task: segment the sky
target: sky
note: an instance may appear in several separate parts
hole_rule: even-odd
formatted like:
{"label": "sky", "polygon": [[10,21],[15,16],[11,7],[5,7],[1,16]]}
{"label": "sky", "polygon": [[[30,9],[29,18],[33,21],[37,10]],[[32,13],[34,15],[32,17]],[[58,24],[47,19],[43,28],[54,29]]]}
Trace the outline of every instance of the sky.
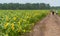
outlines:
{"label": "sky", "polygon": [[60,6],[60,0],[0,0],[0,3],[43,3],[50,4],[52,6]]}

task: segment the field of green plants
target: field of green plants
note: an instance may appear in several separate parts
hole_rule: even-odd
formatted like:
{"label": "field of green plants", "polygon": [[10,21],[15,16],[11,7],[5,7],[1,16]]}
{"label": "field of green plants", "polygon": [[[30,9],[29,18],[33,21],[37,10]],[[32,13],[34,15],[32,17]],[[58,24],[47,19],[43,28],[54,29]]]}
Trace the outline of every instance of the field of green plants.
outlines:
{"label": "field of green plants", "polygon": [[35,25],[35,23],[41,20],[48,15],[49,11],[50,10],[0,10],[0,36],[18,36],[23,34],[27,32],[31,32],[31,28]]}
{"label": "field of green plants", "polygon": [[60,10],[58,10],[58,14],[60,17]]}

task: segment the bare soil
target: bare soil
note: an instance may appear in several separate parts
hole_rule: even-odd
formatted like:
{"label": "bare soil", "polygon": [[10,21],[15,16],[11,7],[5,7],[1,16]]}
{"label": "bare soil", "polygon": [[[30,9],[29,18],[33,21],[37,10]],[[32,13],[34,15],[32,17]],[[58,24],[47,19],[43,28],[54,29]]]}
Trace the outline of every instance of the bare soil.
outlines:
{"label": "bare soil", "polygon": [[50,15],[52,14],[49,15],[41,21],[40,21],[37,23],[36,24],[33,28],[30,34],[30,36],[60,36],[60,17],[57,15]]}

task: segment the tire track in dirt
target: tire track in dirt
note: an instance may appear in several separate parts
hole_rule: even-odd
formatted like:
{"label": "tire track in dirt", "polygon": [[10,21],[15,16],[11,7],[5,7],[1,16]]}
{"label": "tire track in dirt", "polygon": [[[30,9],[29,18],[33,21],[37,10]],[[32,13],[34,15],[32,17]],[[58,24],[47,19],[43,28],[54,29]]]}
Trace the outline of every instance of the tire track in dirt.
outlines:
{"label": "tire track in dirt", "polygon": [[51,15],[51,16],[46,22],[46,31],[43,33],[45,33],[44,36],[60,36],[60,28],[58,24],[60,24],[58,20],[58,17],[55,15]]}
{"label": "tire track in dirt", "polygon": [[56,15],[48,15],[48,16],[41,21],[40,21],[37,23],[36,24],[33,29],[30,35],[31,36],[60,36],[60,17]]}
{"label": "tire track in dirt", "polygon": [[44,32],[43,34],[45,26],[45,22],[49,17],[51,15],[49,15],[41,21],[37,22],[35,26],[33,28],[32,33],[31,31],[30,36],[44,36]]}

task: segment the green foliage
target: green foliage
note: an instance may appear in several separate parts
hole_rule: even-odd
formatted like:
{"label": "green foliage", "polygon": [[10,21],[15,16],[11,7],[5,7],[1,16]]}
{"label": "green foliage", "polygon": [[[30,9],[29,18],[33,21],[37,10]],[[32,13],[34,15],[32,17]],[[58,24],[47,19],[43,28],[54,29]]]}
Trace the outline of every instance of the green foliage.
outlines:
{"label": "green foliage", "polygon": [[14,3],[10,3],[6,4],[8,3],[1,4],[0,2],[0,9],[7,10],[15,10],[19,9],[24,10],[24,9],[27,10],[31,9],[29,10],[34,10],[38,9],[36,10],[41,9],[50,9],[50,5],[49,4],[41,3],[31,3],[33,4],[29,3],[24,4]]}
{"label": "green foliage", "polygon": [[18,36],[24,34],[28,32],[32,32],[30,31],[32,27],[33,26],[34,26],[37,21],[42,20],[42,18],[46,17],[46,16],[48,12],[48,10],[0,10],[0,36],[2,35],[3,36]]}

